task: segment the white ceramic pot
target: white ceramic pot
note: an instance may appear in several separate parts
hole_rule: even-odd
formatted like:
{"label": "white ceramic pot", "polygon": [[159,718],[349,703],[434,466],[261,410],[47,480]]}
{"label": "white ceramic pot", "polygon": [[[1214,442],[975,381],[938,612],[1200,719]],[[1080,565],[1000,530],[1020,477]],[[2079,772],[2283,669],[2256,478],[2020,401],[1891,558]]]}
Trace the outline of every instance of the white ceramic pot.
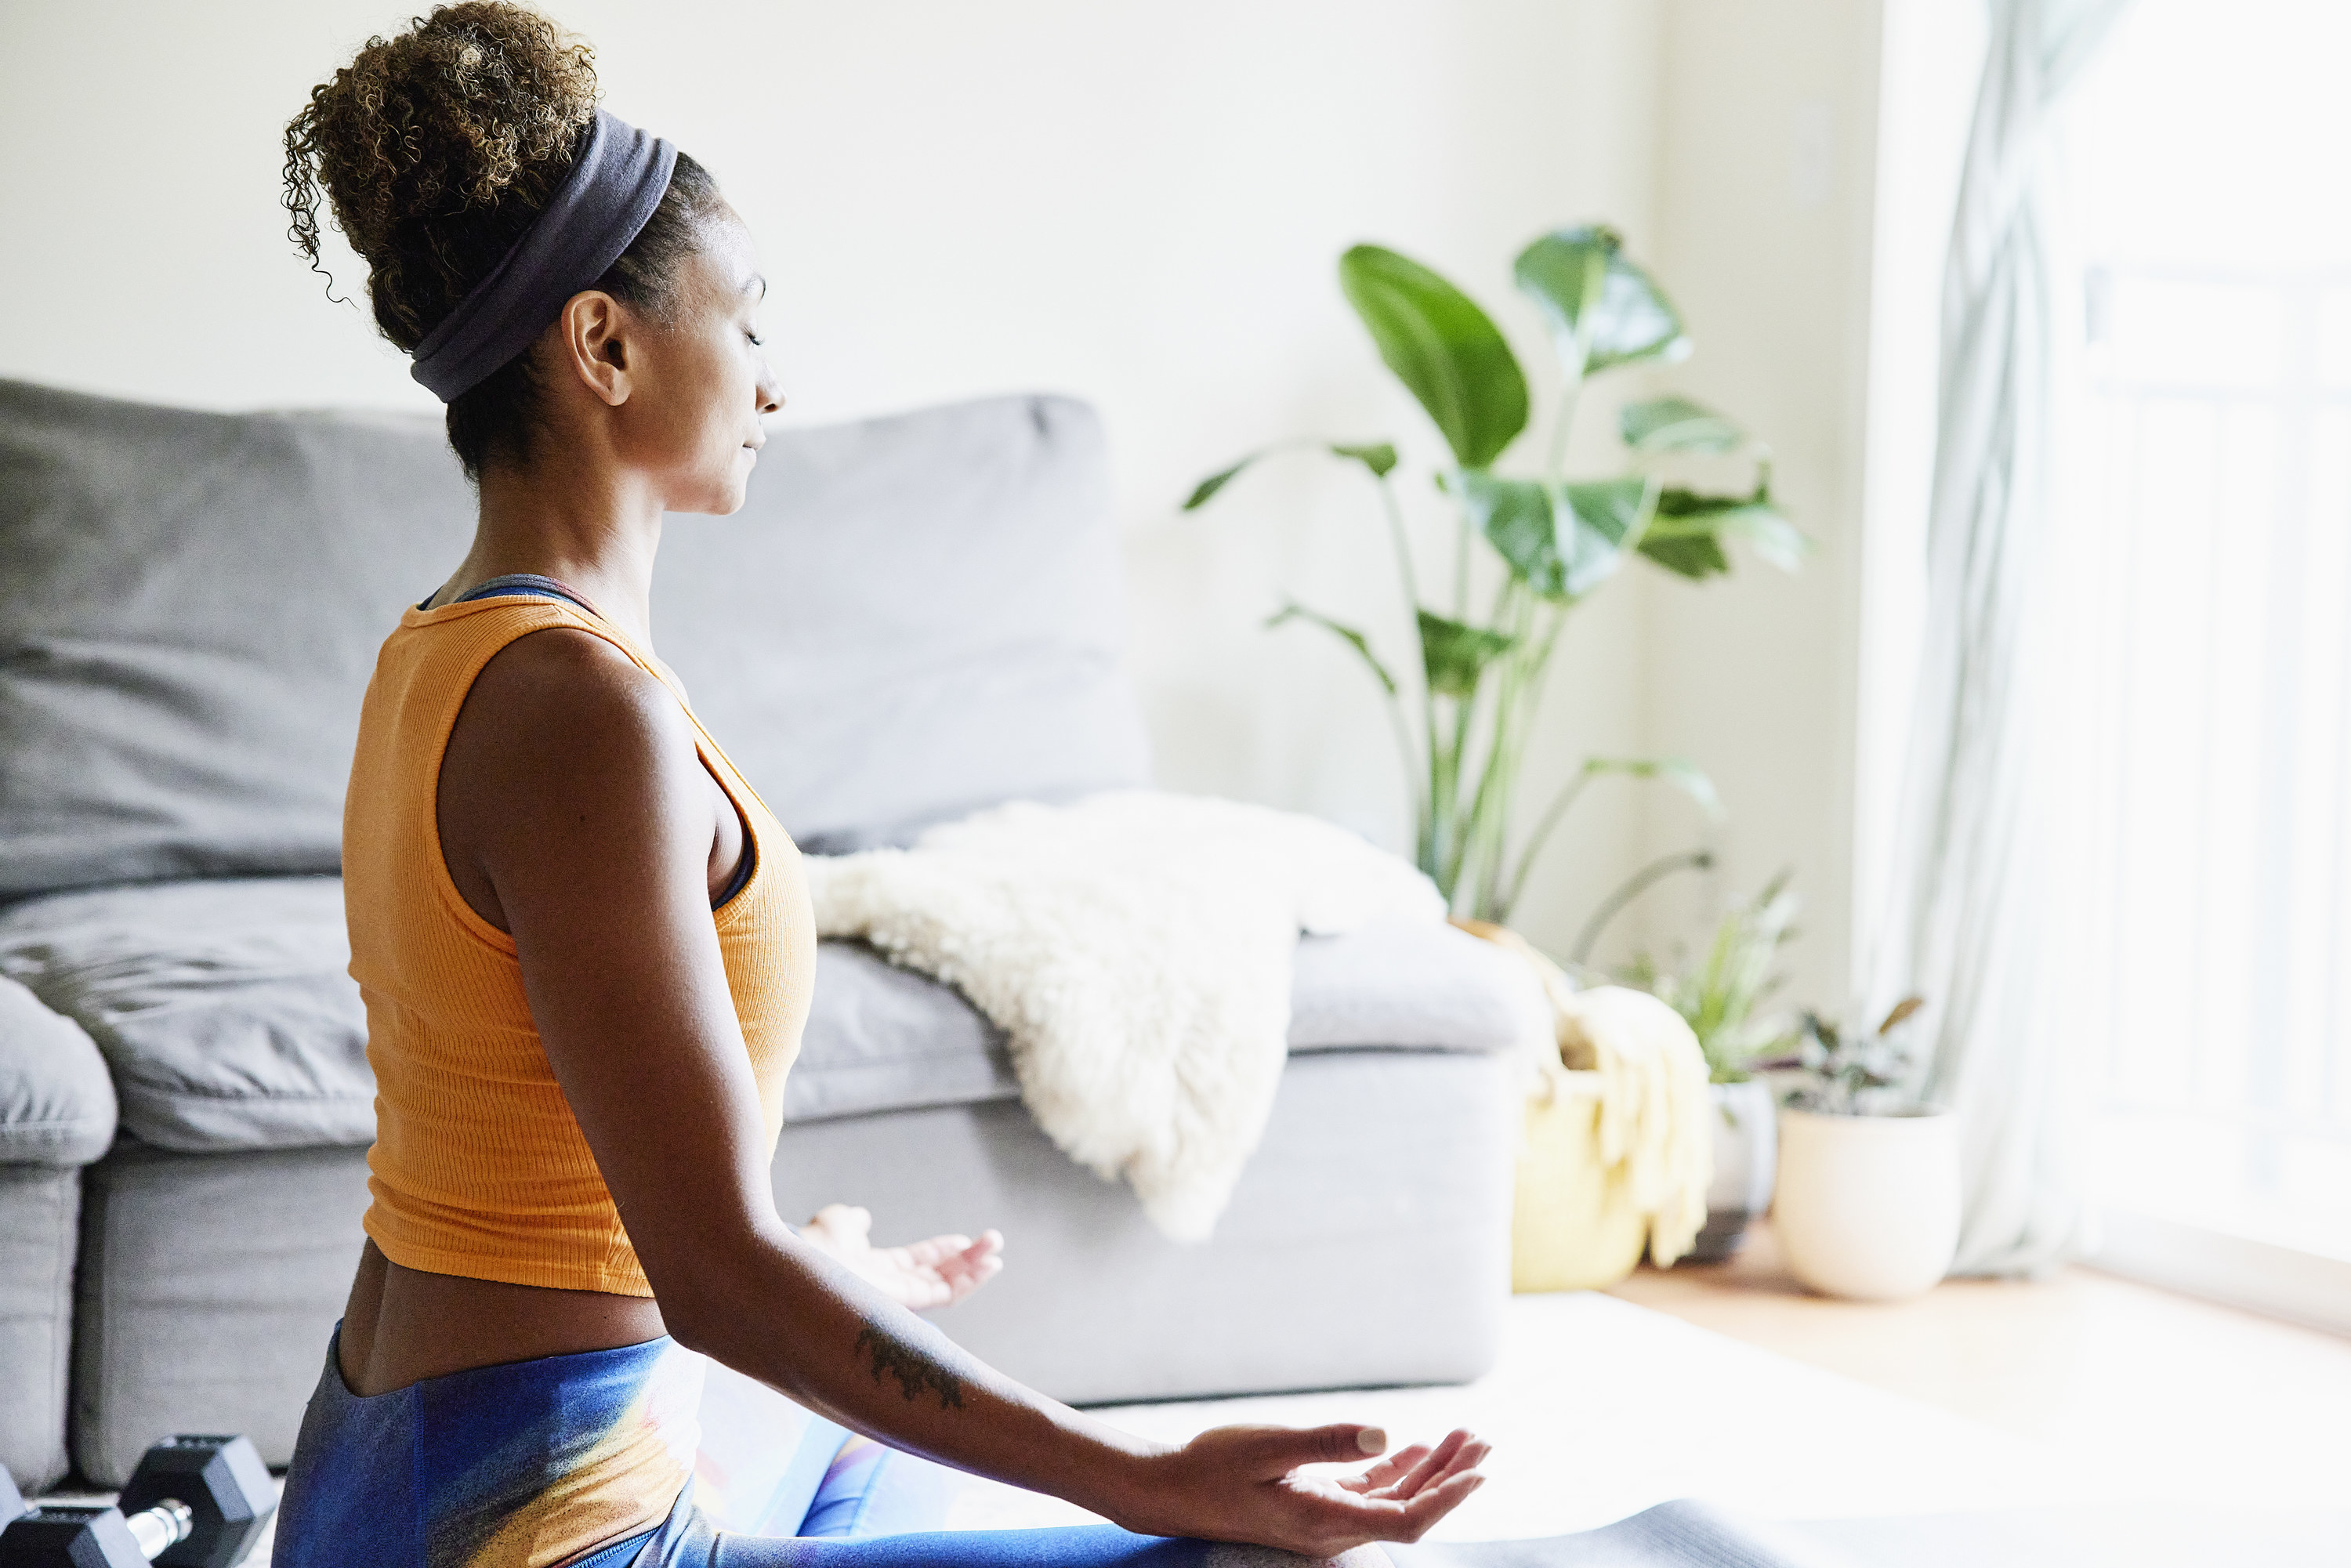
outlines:
{"label": "white ceramic pot", "polygon": [[1897,1115],[1835,1115],[1783,1108],[1780,1120],[1780,1167],[1773,1212],[1775,1231],[1786,1261],[1800,1282],[1823,1294],[1888,1301],[1920,1295],[1946,1276],[1955,1253],[1960,1218],[1960,1177],[1957,1117],[1946,1112]]}

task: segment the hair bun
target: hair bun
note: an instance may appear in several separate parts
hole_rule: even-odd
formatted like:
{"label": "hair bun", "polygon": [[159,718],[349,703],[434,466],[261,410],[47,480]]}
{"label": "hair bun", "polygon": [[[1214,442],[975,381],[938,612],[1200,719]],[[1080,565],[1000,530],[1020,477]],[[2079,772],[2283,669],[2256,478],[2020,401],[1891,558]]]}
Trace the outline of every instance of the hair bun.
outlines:
{"label": "hair bun", "polygon": [[520,5],[477,1],[439,7],[394,38],[371,37],[349,66],[318,87],[286,130],[285,200],[297,247],[319,267],[319,205],[322,188],[336,223],[369,267],[368,286],[377,324],[395,345],[412,349],[489,271],[528,225],[569,167],[597,100],[597,81],[590,47],[542,16]]}

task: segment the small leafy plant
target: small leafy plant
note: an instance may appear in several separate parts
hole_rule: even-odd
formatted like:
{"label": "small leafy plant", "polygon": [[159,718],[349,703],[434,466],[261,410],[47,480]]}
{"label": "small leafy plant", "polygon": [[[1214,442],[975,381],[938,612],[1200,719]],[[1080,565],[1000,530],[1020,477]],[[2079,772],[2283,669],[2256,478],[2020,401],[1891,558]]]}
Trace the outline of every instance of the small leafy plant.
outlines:
{"label": "small leafy plant", "polygon": [[1702,963],[1687,973],[1667,972],[1645,952],[1617,974],[1618,982],[1648,991],[1674,1008],[1690,1025],[1708,1064],[1710,1082],[1724,1084],[1747,1081],[1759,1059],[1787,1052],[1798,1044],[1798,1028],[1786,1014],[1767,1011],[1767,1004],[1784,987],[1788,976],[1777,967],[1781,951],[1797,934],[1794,923],[1801,903],[1790,885],[1792,872],[1782,872],[1752,898],[1733,907],[1722,917]]}
{"label": "small leafy plant", "polygon": [[[1419,666],[1404,679],[1378,657],[1364,632],[1297,603],[1283,608],[1269,624],[1306,622],[1335,634],[1363,661],[1382,691],[1411,791],[1416,860],[1461,914],[1505,923],[1552,830],[1593,778],[1613,774],[1667,780],[1717,813],[1713,787],[1688,763],[1667,758],[1589,758],[1520,836],[1515,817],[1521,766],[1548,671],[1569,612],[1636,555],[1688,580],[1729,572],[1728,543],[1738,539],[1764,559],[1792,570],[1809,546],[1771,499],[1769,450],[1722,414],[1674,394],[1625,404],[1617,423],[1632,468],[1614,477],[1569,480],[1563,467],[1581,392],[1587,380],[1617,369],[1677,361],[1691,350],[1679,312],[1610,229],[1587,225],[1541,235],[1517,256],[1514,280],[1546,317],[1565,380],[1539,474],[1506,475],[1495,466],[1532,419],[1529,383],[1507,340],[1475,301],[1434,271],[1390,249],[1360,244],[1341,258],[1340,284],[1384,361],[1439,430],[1453,460],[1432,476],[1457,522],[1448,606],[1424,594],[1395,479],[1400,463],[1395,444],[1298,441],[1261,449],[1200,482],[1184,508],[1202,507],[1254,463],[1279,451],[1320,450],[1366,473],[1378,489]],[[1747,464],[1752,483],[1736,494],[1706,493],[1669,479],[1668,466],[1688,457]],[[1507,570],[1482,617],[1470,605],[1472,545],[1481,540]]]}
{"label": "small leafy plant", "polygon": [[1913,995],[1896,1005],[1874,1031],[1856,1024],[1838,1025],[1809,1011],[1804,1016],[1797,1055],[1769,1066],[1798,1069],[1802,1080],[1787,1096],[1787,1104],[1801,1110],[1841,1115],[1906,1114],[1917,1109],[1908,1087],[1914,1082],[1920,1057],[1911,1023],[1925,1004],[1922,998]]}

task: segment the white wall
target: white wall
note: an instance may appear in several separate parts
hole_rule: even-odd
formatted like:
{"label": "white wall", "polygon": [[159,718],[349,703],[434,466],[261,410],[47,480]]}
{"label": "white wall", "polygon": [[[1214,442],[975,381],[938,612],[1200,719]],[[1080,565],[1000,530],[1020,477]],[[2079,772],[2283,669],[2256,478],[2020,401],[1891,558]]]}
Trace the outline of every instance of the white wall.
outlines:
{"label": "white wall", "polygon": [[[1656,266],[1690,316],[1699,356],[1665,379],[1743,415],[1779,447],[1784,497],[1826,549],[1800,580],[1748,569],[1732,584],[1617,583],[1584,609],[1562,649],[1533,790],[1589,751],[1682,750],[1715,770],[1731,807],[1729,888],[1794,861],[1813,897],[1807,986],[1843,985],[1862,312],[1876,0],[1195,0],[1190,5],[896,0],[845,7],[788,0],[572,0],[555,13],[595,42],[611,107],[674,138],[716,171],[761,242],[775,287],[767,321],[796,420],[830,420],[982,392],[1046,386],[1092,398],[1109,418],[1128,557],[1134,654],[1165,781],[1315,810],[1400,843],[1395,768],[1367,684],[1309,632],[1255,630],[1285,591],[1378,631],[1392,653],[1400,623],[1372,500],[1352,476],[1299,462],[1250,479],[1207,516],[1179,520],[1174,507],[1196,476],[1275,435],[1394,436],[1426,456],[1434,438],[1381,369],[1334,287],[1334,256],[1356,238],[1379,238],[1438,266],[1486,302],[1547,378],[1535,322],[1507,288],[1510,256],[1552,224],[1605,217]],[[0,27],[0,374],[225,408],[291,402],[432,406],[357,308],[329,306],[287,247],[277,197],[278,130],[308,87],[408,10],[347,0],[256,0],[230,7],[9,0]],[[1679,805],[1612,787],[1596,790],[1521,912],[1537,940],[1563,945],[1602,886],[1696,828]]]}
{"label": "white wall", "polygon": [[1713,775],[1731,810],[1716,889],[1694,890],[1703,900],[1751,893],[1780,868],[1792,866],[1806,904],[1791,996],[1834,1007],[1851,984],[1854,778],[1864,497],[1863,486],[1880,0],[1671,0],[1663,44],[1657,263],[1685,312],[1698,352],[1668,376],[1672,384],[1740,418],[1773,446],[1777,496],[1820,549],[1796,577],[1746,564],[1733,581],[1695,586],[1662,580],[1648,583],[1650,744],[1690,756]]}

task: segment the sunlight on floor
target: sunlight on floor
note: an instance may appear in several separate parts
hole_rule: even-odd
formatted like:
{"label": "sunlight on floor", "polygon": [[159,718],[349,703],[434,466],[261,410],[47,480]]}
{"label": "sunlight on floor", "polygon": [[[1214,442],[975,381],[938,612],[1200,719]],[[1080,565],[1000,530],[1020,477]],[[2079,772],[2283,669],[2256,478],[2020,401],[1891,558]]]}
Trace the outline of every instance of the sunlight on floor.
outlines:
{"label": "sunlight on floor", "polygon": [[2351,1342],[2076,1267],[2046,1282],[1953,1281],[1914,1302],[1875,1304],[1828,1301],[1804,1292],[1785,1272],[1766,1228],[1729,1264],[1640,1272],[1612,1293],[1709,1330],[2056,1448],[2106,1490],[2189,1502],[2269,1509],[2338,1505],[2351,1458]]}

